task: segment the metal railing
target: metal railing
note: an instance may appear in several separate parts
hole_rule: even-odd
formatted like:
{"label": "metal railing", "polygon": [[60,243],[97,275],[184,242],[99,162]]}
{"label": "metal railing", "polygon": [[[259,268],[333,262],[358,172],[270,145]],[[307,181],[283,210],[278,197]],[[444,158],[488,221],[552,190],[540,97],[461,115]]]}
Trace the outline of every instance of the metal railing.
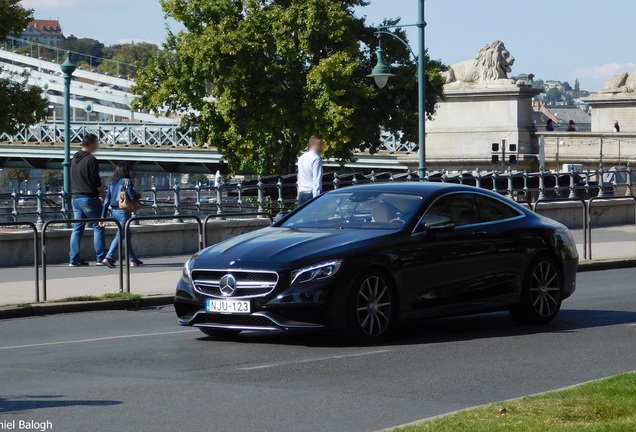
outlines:
{"label": "metal railing", "polygon": [[28,229],[33,231],[33,252],[34,270],[35,278],[34,282],[35,286],[35,301],[37,304],[40,300],[39,283],[39,266],[38,261],[39,255],[38,234],[38,230],[34,223],[27,222],[0,222],[0,227],[16,227],[21,228],[28,227]]}
{"label": "metal railing", "polygon": [[[122,238],[122,233],[123,233],[121,224],[114,218],[92,218],[88,219],[77,219],[65,220],[49,221],[44,224],[41,231],[41,253],[42,275],[42,297],[43,301],[47,301],[47,262],[46,258],[47,248],[46,234],[48,226],[55,225],[73,223],[91,223],[110,222],[114,223],[118,231],[119,238]],[[122,242],[119,242],[118,247],[118,257],[120,262],[119,269],[119,291],[123,293],[123,276],[122,261],[123,255]]]}
{"label": "metal railing", "polygon": [[[158,188],[153,184],[150,189],[139,189],[143,197],[141,210],[136,215],[165,215],[172,214],[177,222],[182,216],[193,215],[256,212],[267,212],[273,214],[293,208],[297,202],[296,175],[282,176],[259,176],[255,178],[220,183],[216,186],[201,186],[181,187],[177,179],[171,188]],[[426,181],[469,185],[490,190],[520,202],[534,203],[539,200],[550,199],[576,198],[589,199],[593,197],[622,196],[634,196],[632,180],[635,174],[629,164],[625,167],[606,170],[602,165],[597,169],[580,172],[540,171],[536,173],[507,171],[503,172],[483,170],[451,172],[445,170],[427,173]],[[39,229],[46,220],[72,217],[64,213],[62,203],[65,198],[64,193],[45,193],[38,184],[36,194],[26,194],[15,191],[9,194],[0,194],[0,216],[4,210],[4,214],[13,221],[25,220],[35,222]],[[377,172],[369,173],[327,173],[323,178],[323,190],[327,191],[360,184],[388,182],[405,182],[420,181],[416,173],[410,171],[398,172]]]}
{"label": "metal railing", "polygon": [[[119,267],[121,272],[123,264],[121,264],[122,256],[122,242],[124,245],[124,252],[126,272],[126,292],[131,293],[130,270],[130,256],[131,240],[130,242],[131,233],[130,226],[139,221],[168,220],[173,218],[170,216],[132,216],[126,223],[123,229],[124,237],[119,236],[120,241],[118,241],[120,265]],[[203,247],[203,225],[201,220],[198,216],[190,215],[188,216],[182,216],[183,219],[189,219],[193,220],[197,223],[198,233],[197,244],[200,251]],[[123,238],[125,241],[121,242]]]}
{"label": "metal railing", "polygon": [[[70,134],[71,142],[80,143],[86,134],[95,134],[104,145],[128,147],[132,145],[142,148],[146,146],[159,147],[165,146],[173,148],[180,147],[186,147],[191,148],[196,146],[190,130],[181,127],[177,124],[164,124],[100,122],[71,123]],[[0,142],[30,144],[54,144],[63,142],[65,130],[63,123],[53,122],[46,122],[23,127],[15,134],[10,135],[6,133],[0,134]]]}

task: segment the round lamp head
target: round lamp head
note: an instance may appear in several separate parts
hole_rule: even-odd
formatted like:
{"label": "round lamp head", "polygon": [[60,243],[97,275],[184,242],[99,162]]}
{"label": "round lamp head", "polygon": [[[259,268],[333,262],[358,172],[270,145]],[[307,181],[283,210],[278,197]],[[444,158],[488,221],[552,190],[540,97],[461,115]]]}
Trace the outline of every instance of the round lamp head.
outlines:
{"label": "round lamp head", "polygon": [[381,89],[387,85],[389,78],[393,77],[396,75],[391,73],[389,69],[384,60],[384,52],[380,45],[376,51],[377,63],[371,72],[372,73],[366,76],[374,79],[377,86]]}
{"label": "round lamp head", "polygon": [[72,75],[78,66],[72,62],[70,56],[70,51],[67,51],[67,56],[65,61],[60,66],[60,67],[62,71],[65,75]]}

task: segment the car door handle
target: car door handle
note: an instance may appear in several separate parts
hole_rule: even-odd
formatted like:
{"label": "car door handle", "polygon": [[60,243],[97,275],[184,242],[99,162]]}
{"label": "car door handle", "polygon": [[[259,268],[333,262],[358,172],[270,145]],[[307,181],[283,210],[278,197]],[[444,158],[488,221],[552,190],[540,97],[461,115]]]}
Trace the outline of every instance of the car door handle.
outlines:
{"label": "car door handle", "polygon": [[483,230],[477,230],[479,231],[475,231],[471,234],[474,236],[486,236],[487,234],[487,232]]}

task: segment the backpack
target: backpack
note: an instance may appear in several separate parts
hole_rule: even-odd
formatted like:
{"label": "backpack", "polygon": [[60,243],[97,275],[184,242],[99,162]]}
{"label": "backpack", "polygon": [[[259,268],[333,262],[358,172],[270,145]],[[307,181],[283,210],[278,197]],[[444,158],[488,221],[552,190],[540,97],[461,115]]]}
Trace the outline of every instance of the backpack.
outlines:
{"label": "backpack", "polygon": [[124,185],[119,195],[119,208],[127,212],[131,213],[135,212],[141,208],[141,203],[138,198],[134,200],[131,200],[128,194],[128,189],[130,180],[126,180]]}

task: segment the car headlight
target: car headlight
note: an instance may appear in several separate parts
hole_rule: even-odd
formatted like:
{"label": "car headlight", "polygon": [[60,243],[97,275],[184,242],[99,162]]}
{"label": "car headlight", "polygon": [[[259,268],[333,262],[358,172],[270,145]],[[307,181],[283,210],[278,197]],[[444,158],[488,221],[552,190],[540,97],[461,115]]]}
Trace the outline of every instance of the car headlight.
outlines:
{"label": "car headlight", "polygon": [[295,270],[292,273],[292,284],[301,284],[329,278],[338,272],[342,264],[342,260],[331,260]]}
{"label": "car headlight", "polygon": [[193,260],[191,257],[185,264],[183,268],[183,270],[182,277],[185,283],[189,285],[192,285],[192,278],[191,274],[193,265]]}

